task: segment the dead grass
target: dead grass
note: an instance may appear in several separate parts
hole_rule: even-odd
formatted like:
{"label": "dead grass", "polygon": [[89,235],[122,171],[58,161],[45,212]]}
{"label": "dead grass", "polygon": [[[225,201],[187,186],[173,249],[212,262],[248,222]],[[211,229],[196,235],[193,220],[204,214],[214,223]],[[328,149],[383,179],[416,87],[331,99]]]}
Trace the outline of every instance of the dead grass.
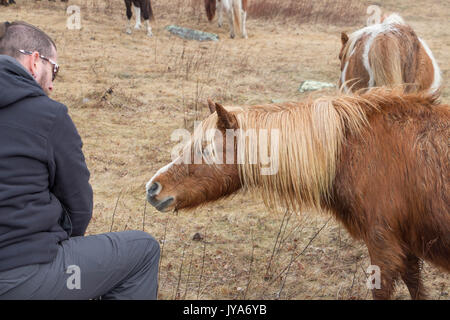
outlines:
{"label": "dead grass", "polygon": [[354,25],[355,21],[360,21],[366,11],[361,1],[347,0],[327,1],[321,0],[317,1],[301,0],[293,0],[280,2],[275,0],[259,0],[257,1],[250,1],[248,12],[249,16],[253,19],[263,19],[267,20],[278,19],[289,19],[299,24],[308,23],[323,23],[335,25]]}
{"label": "dead grass", "polygon": [[[226,201],[209,205],[192,212],[162,214],[146,204],[144,186],[155,171],[170,161],[170,150],[176,143],[169,138],[174,129],[192,126],[193,121],[208,114],[205,98],[210,97],[226,105],[268,103],[272,100],[301,100],[306,96],[297,92],[299,84],[306,79],[337,82],[339,71],[340,32],[358,29],[365,20],[365,15],[347,26],[331,25],[321,19],[306,24],[289,17],[289,23],[280,18],[270,19],[249,17],[248,25],[249,39],[229,39],[227,25],[220,30],[215,23],[208,23],[202,6],[188,0],[154,1],[155,21],[152,25],[155,37],[149,39],[143,30],[133,32],[131,36],[125,34],[125,11],[122,1],[106,1],[71,0],[70,4],[82,4],[82,31],[66,30],[66,4],[58,2],[16,0],[18,6],[0,7],[0,20],[25,20],[42,28],[54,38],[58,46],[61,75],[57,81],[53,98],[67,105],[84,142],[84,150],[94,191],[94,215],[87,234],[134,229],[146,230],[160,240],[162,251],[159,276],[160,284],[159,299],[372,299],[365,285],[365,271],[370,264],[364,244],[351,239],[346,231],[326,213],[271,214],[262,206],[260,199],[240,194]],[[420,1],[411,6],[409,1],[388,1],[381,1],[384,10],[399,11],[431,48],[443,72],[444,84],[449,77],[450,64],[448,6],[438,1]],[[180,40],[163,29],[171,23],[219,34],[219,43],[200,43]],[[424,281],[433,299],[449,299],[450,276],[426,264]],[[395,299],[410,299],[405,286],[400,284]],[[443,102],[450,103],[450,88],[446,83],[441,93]],[[192,240],[195,233],[203,235],[202,241]]]}

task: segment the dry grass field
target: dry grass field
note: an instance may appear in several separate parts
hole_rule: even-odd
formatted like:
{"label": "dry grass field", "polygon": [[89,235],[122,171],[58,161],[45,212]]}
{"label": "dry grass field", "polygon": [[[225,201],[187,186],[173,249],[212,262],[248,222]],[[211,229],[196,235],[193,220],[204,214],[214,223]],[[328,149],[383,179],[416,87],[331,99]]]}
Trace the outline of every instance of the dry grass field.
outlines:
{"label": "dry grass field", "polygon": [[[448,83],[450,72],[450,10],[447,1],[423,0],[413,2],[405,0],[353,1],[339,1],[341,6],[322,1],[305,16],[280,9],[271,16],[268,11],[253,9],[256,17],[249,16],[247,24],[249,39],[230,39],[227,20],[221,30],[217,25],[217,17],[211,24],[207,20],[201,0],[152,0],[156,20],[152,22],[154,37],[148,38],[143,30],[125,34],[125,7],[122,0],[71,0],[67,3],[27,0],[16,0],[17,6],[0,7],[0,21],[23,20],[38,26],[51,35],[57,44],[61,69],[52,98],[66,104],[84,142],[84,149],[94,191],[94,213],[87,234],[134,229],[145,230],[160,241],[162,252],[159,276],[159,299],[373,299],[366,286],[366,270],[370,263],[365,245],[352,239],[343,227],[326,213],[311,212],[276,214],[267,211],[258,196],[239,194],[225,201],[208,205],[195,211],[161,214],[145,202],[145,184],[159,168],[171,161],[170,150],[177,142],[170,139],[172,131],[179,128],[192,129],[193,121],[203,119],[209,112],[205,103],[208,96],[225,105],[267,104],[273,101],[303,100],[308,95],[297,91],[302,80],[316,80],[337,83],[339,72],[340,31],[354,31],[365,25],[367,5],[377,4],[386,12],[399,12],[404,18],[429,45],[441,68],[444,81],[442,101],[450,104],[450,87]],[[427,264],[424,268],[425,283],[432,299],[450,299],[450,276]],[[170,34],[164,27],[173,24],[216,33],[221,37],[217,43],[185,41]],[[82,30],[68,30],[66,9],[69,4],[80,4]],[[409,293],[403,283],[399,283],[394,299],[409,299]],[[202,241],[192,240],[196,232],[204,236]],[[315,97],[332,91],[314,92]],[[332,10],[342,10],[335,15]]]}

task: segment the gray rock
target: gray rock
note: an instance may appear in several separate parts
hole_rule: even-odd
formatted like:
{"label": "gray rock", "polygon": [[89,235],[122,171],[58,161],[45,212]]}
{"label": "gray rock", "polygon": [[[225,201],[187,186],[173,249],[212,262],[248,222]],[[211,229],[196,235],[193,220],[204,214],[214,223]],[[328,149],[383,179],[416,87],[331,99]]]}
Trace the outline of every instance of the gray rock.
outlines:
{"label": "gray rock", "polygon": [[197,30],[181,27],[175,25],[171,25],[166,27],[166,31],[167,30],[173,34],[187,40],[208,41],[218,41],[219,39],[218,35]]}
{"label": "gray rock", "polygon": [[327,88],[331,88],[336,87],[336,85],[331,83],[322,82],[310,80],[306,80],[302,82],[299,88],[299,92],[303,93],[304,92],[309,91],[313,91],[322,89]]}

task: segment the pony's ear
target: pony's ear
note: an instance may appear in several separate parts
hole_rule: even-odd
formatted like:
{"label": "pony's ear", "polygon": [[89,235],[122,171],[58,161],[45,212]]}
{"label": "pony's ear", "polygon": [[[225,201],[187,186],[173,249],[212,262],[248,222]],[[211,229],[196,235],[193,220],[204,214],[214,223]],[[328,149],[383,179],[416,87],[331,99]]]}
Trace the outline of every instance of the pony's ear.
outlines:
{"label": "pony's ear", "polygon": [[215,112],[216,112],[216,108],[215,104],[212,100],[208,98],[207,100],[209,109],[211,113],[211,114]]}
{"label": "pony's ear", "polygon": [[341,41],[343,46],[347,43],[349,39],[348,35],[344,32],[342,32],[341,35]]}
{"label": "pony's ear", "polygon": [[237,129],[237,123],[235,117],[229,112],[221,105],[217,103],[215,103],[215,108],[218,116],[218,120],[217,127],[220,129],[225,129],[223,130],[230,129]]}

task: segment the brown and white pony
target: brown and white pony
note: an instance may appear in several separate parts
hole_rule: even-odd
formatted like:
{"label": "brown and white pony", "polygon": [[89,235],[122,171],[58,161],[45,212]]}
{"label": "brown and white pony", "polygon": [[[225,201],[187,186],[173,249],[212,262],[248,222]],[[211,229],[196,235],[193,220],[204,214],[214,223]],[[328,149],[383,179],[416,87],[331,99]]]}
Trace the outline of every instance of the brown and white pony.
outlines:
{"label": "brown and white pony", "polygon": [[0,0],[0,5],[8,6],[10,4],[15,4],[15,1],[13,0]]}
{"label": "brown and white pony", "polygon": [[132,34],[131,28],[131,24],[132,12],[131,7],[133,6],[135,13],[135,17],[136,21],[135,25],[135,29],[139,30],[141,26],[141,16],[144,20],[146,25],[147,34],[150,38],[152,35],[152,29],[150,23],[150,21],[154,19],[153,13],[151,5],[151,0],[124,0],[126,7],[126,13],[128,21],[126,32],[128,34]]}
{"label": "brown and white pony", "polygon": [[398,14],[391,14],[380,23],[368,26],[353,33],[349,36],[345,33],[341,33],[342,48],[339,55],[341,66],[341,75],[339,81],[339,86],[343,86],[343,91],[356,90],[364,88],[387,86],[394,87],[404,84],[406,92],[426,91],[433,93],[439,90],[441,83],[441,74],[437,63],[431,51],[427,45],[404,21]]}
{"label": "brown and white pony", "polygon": [[235,28],[240,29],[243,38],[247,38],[246,24],[247,12],[247,0],[205,0],[205,7],[207,16],[209,21],[212,21],[215,15],[216,7],[218,10],[218,26],[222,28],[223,20],[223,10],[227,13],[229,19],[230,29],[230,37],[235,39]]}
{"label": "brown and white pony", "polygon": [[[365,93],[353,95],[341,95],[304,102],[278,105],[223,108],[220,104],[209,103],[213,113],[195,130],[193,138],[186,146],[180,158],[160,169],[146,184],[147,200],[160,211],[194,208],[205,203],[231,195],[239,190],[258,191],[269,208],[290,208],[298,212],[311,207],[329,211],[342,223],[353,237],[364,241],[367,246],[372,265],[379,266],[381,273],[381,288],[372,290],[375,299],[389,299],[393,292],[395,282],[400,276],[407,286],[412,298],[419,299],[426,297],[420,274],[423,259],[450,273],[450,106],[437,104],[436,97],[420,93],[405,94],[377,87]],[[260,139],[250,139],[239,151],[239,145],[247,135],[243,134],[222,144],[222,151],[228,156],[221,163],[209,160],[190,164],[182,160],[187,155],[203,154],[205,159],[219,152],[214,149],[219,135],[205,134],[212,129],[218,129],[223,138],[230,131],[278,130],[278,170],[273,175],[261,174],[264,166],[259,156],[256,162],[250,162],[263,148]],[[245,159],[241,163],[236,158]]]}

